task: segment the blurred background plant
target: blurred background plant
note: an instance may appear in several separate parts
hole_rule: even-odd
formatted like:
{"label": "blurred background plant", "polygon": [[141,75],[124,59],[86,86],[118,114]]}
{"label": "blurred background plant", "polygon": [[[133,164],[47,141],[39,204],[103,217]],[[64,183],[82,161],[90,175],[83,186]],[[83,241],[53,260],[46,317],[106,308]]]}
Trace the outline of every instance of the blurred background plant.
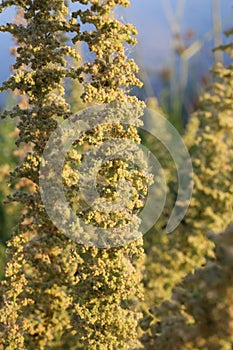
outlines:
{"label": "blurred background plant", "polygon": [[9,206],[4,205],[3,201],[5,200],[7,195],[11,193],[11,190],[8,185],[7,180],[9,177],[9,172],[13,169],[16,164],[16,158],[14,155],[14,151],[16,147],[14,144],[15,135],[14,134],[15,128],[13,123],[8,121],[0,121],[0,147],[1,151],[0,156],[0,165],[1,163],[0,172],[0,278],[2,278],[4,269],[5,261],[5,241],[10,237],[10,233],[16,221],[17,215],[17,207],[13,205]]}
{"label": "blurred background plant", "polygon": [[9,177],[9,173],[13,168],[17,161],[17,158],[15,154],[16,147],[14,143],[16,137],[15,132],[15,124],[11,121],[0,121],[0,147],[1,151],[0,156],[0,161],[1,165],[0,172],[0,240],[2,244],[9,238],[11,228],[14,224],[15,220],[14,216],[15,216],[16,207],[8,206],[4,205],[3,202],[6,197],[11,191],[8,185],[7,181]]}
{"label": "blurred background plant", "polygon": [[[168,42],[169,52],[168,59],[164,56],[164,63],[161,68],[156,69],[156,62],[153,71],[145,64],[142,55],[139,51],[136,52],[138,61],[140,66],[140,76],[144,84],[144,88],[139,93],[145,99],[156,95],[160,106],[171,122],[177,129],[180,133],[184,132],[189,116],[198,106],[198,98],[200,91],[210,83],[211,77],[208,71],[214,60],[223,62],[225,56],[220,52],[215,52],[214,56],[211,53],[211,48],[220,46],[224,40],[223,35],[223,30],[231,20],[232,14],[228,18],[222,17],[220,0],[211,0],[208,5],[211,16],[212,27],[206,31],[204,29],[201,36],[194,29],[188,25],[184,26],[185,18],[188,17],[185,9],[187,5],[186,0],[177,0],[173,2],[169,0],[165,0],[160,2],[166,21],[166,27],[170,34],[170,39]],[[208,56],[208,68],[205,65],[206,56]],[[201,28],[204,23],[200,23]]]}

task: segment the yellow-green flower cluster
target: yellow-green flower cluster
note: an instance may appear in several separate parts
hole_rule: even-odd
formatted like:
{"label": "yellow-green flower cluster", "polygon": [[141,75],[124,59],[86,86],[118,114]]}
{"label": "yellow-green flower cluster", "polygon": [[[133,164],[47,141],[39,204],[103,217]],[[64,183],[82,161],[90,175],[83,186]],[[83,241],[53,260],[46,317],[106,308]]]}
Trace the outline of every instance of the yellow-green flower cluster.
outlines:
{"label": "yellow-green flower cluster", "polygon": [[[143,256],[142,239],[122,247],[101,249],[83,246],[71,240],[58,230],[47,215],[41,198],[39,184],[39,168],[44,148],[51,134],[57,127],[60,120],[68,118],[71,114],[70,109],[64,98],[63,78],[82,79],[88,77],[88,82],[84,84],[84,102],[96,103],[133,103],[138,118],[142,110],[142,103],[126,94],[130,86],[141,84],[135,76],[138,68],[132,60],[127,60],[123,43],[134,44],[135,40],[130,36],[137,34],[133,26],[122,24],[113,18],[111,12],[115,5],[129,6],[130,1],[76,1],[83,5],[91,5],[88,9],[76,11],[69,20],[65,1],[60,0],[48,1],[38,1],[19,0],[15,1],[4,1],[0,7],[1,11],[9,6],[16,5],[23,9],[25,21],[21,24],[16,23],[3,25],[0,30],[11,33],[16,39],[18,44],[14,74],[3,85],[2,90],[9,89],[19,91],[20,95],[27,96],[28,106],[22,109],[18,104],[12,110],[3,112],[3,117],[20,118],[17,145],[30,144],[34,146],[11,175],[12,182],[22,177],[28,179],[34,183],[34,192],[18,191],[9,197],[9,201],[20,201],[25,209],[8,247],[9,258],[6,273],[6,279],[1,287],[1,299],[0,334],[2,347],[9,350],[54,349],[139,349],[137,326],[140,315],[137,306],[137,298],[142,298],[141,277],[138,266]],[[100,225],[106,220],[108,228],[124,221],[119,212],[106,218],[102,212],[89,210],[85,215],[79,210],[80,200],[76,197],[77,183],[79,176],[74,170],[80,165],[81,160],[78,150],[88,147],[97,147],[103,142],[112,138],[124,138],[139,142],[136,126],[122,126],[118,121],[111,124],[95,128],[76,143],[67,157],[62,176],[67,198],[80,216],[85,216],[84,220]],[[105,178],[105,184],[98,183],[101,195],[111,202],[116,195],[116,185],[119,180],[125,180],[132,186],[133,196],[127,207],[127,220],[131,220],[135,212],[141,208],[147,191],[147,182],[145,174],[124,159],[106,162],[99,177]],[[85,41],[95,57],[92,63],[86,63],[81,67],[71,67],[67,62],[67,55],[79,60],[74,48],[67,46],[61,38],[61,33],[75,32],[74,41]],[[80,24],[76,23],[75,17],[80,17],[82,24],[89,23],[95,25],[95,30],[80,32]],[[122,225],[122,235],[124,235],[124,225]]]}
{"label": "yellow-green flower cluster", "polygon": [[136,45],[136,40],[133,36],[137,34],[136,28],[130,24],[123,24],[114,18],[112,12],[113,8],[117,5],[125,6],[126,7],[130,5],[130,1],[110,1],[106,0],[100,1],[93,0],[87,1],[81,1],[71,0],[85,5],[91,5],[85,10],[79,10],[73,13],[73,18],[79,18],[82,23],[94,25],[94,29],[89,31],[83,31],[80,36],[78,35],[72,40],[78,40],[85,41],[88,45],[90,52],[95,54],[95,58],[92,62],[88,62],[83,65],[82,72],[86,75],[91,77],[91,81],[85,83],[84,101],[87,102],[107,103],[115,100],[122,101],[130,100],[135,101],[137,100],[133,97],[126,96],[129,87],[134,85],[138,86],[142,85],[135,75],[139,70],[133,59],[127,59],[126,53],[125,44]]}
{"label": "yellow-green flower cluster", "polygon": [[64,90],[62,86],[62,78],[77,74],[66,66],[66,56],[78,57],[73,49],[60,42],[59,37],[60,32],[77,31],[79,26],[67,22],[67,8],[64,1],[43,2],[39,1],[26,1],[4,1],[0,6],[1,11],[10,6],[14,5],[20,8],[24,15],[23,22],[8,23],[0,28],[3,32],[10,32],[14,37],[18,46],[16,52],[16,61],[13,67],[14,73],[3,85],[1,90],[9,89],[27,97],[27,104],[22,106],[21,102],[10,111],[4,111],[3,117],[19,118],[19,134],[17,145],[31,144],[33,148],[25,156],[21,163],[11,174],[11,181],[15,182],[19,179],[29,179],[33,184],[33,191],[22,188],[9,197],[8,201],[17,201],[23,204],[23,212],[19,223],[16,228],[12,239],[8,244],[8,263],[6,269],[6,278],[1,287],[1,321],[0,344],[5,349],[41,349],[58,344],[61,337],[70,327],[70,317],[66,309],[71,306],[71,298],[68,293],[69,276],[74,276],[77,260],[70,253],[72,242],[59,232],[49,219],[41,202],[39,186],[39,168],[42,152],[51,132],[56,128],[60,117],[64,118],[70,113],[69,108],[64,98]]}
{"label": "yellow-green flower cluster", "polygon": [[[133,194],[124,214],[120,212],[105,213],[96,207],[92,207],[87,210],[80,210],[80,198],[75,195],[77,188],[77,163],[81,163],[80,153],[92,149],[97,152],[100,146],[113,139],[130,140],[139,143],[140,139],[137,132],[138,119],[142,112],[143,104],[134,97],[128,96],[126,93],[131,85],[142,85],[134,75],[138,68],[132,60],[127,61],[123,43],[134,44],[135,40],[130,36],[137,33],[133,26],[123,24],[113,18],[112,11],[115,5],[129,6],[129,1],[92,1],[72,1],[90,6],[85,10],[80,10],[72,14],[74,18],[78,18],[82,24],[92,24],[93,30],[82,32],[74,38],[74,42],[80,40],[86,42],[90,50],[94,55],[93,61],[84,64],[81,68],[84,77],[89,77],[84,86],[83,100],[87,103],[107,104],[107,110],[110,116],[108,122],[92,128],[76,141],[66,159],[66,167],[63,173],[63,182],[67,184],[66,195],[77,215],[88,224],[105,229],[117,227],[121,228],[123,238],[125,233],[124,225],[129,221],[133,221],[135,214],[143,205],[143,199],[146,195],[148,182],[143,171],[132,165],[129,160],[118,157],[112,160],[106,160],[99,171],[96,181],[96,186],[101,198],[110,204],[118,197],[117,184],[123,180],[130,184]],[[88,247],[77,247],[79,256],[84,260],[77,270],[78,284],[73,290],[73,296],[76,301],[74,311],[79,314],[78,325],[74,329],[82,349],[134,349],[139,348],[137,326],[140,315],[136,301],[142,298],[141,274],[138,268],[143,258],[142,238],[130,243],[123,247],[115,247],[103,249]],[[116,116],[110,115],[128,104],[132,107],[128,109],[129,118],[127,125],[122,124],[120,119],[116,121]],[[91,114],[88,121],[92,125]],[[119,115],[124,115],[124,109]]]}

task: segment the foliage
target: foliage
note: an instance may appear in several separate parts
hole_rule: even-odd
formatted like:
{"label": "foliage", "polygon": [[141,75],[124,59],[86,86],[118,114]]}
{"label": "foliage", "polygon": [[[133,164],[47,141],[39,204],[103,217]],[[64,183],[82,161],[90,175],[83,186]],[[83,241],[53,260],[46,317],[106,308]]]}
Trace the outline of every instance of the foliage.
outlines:
{"label": "foliage", "polygon": [[[143,297],[140,284],[141,274],[137,272],[137,267],[143,256],[142,241],[139,240],[124,247],[102,249],[83,247],[79,253],[86,262],[79,269],[79,281],[73,293],[77,303],[82,323],[77,329],[80,342],[85,349],[133,349],[138,347],[137,334],[137,323],[140,315],[135,304],[137,298]],[[121,108],[121,102],[130,102],[134,105],[136,119],[140,115],[141,103],[134,97],[126,96],[127,88],[134,84],[140,84],[134,74],[138,69],[132,60],[127,60],[123,43],[135,43],[135,39],[131,39],[131,33],[137,33],[131,25],[124,25],[112,17],[111,12],[116,4],[125,6],[129,6],[129,1],[104,1],[100,3],[94,1],[79,1],[83,4],[91,6],[87,10],[74,12],[73,17],[78,17],[81,22],[94,25],[95,30],[82,32],[79,37],[75,37],[73,41],[82,40],[87,43],[90,51],[96,55],[93,62],[84,63],[82,67],[82,73],[90,78],[84,85],[83,99],[85,103],[109,103],[110,109]],[[140,187],[140,177],[130,169],[127,160],[117,159],[113,161],[107,161],[101,171],[101,177],[105,184],[97,183],[102,197],[110,202],[116,198],[116,186],[119,180],[124,178],[131,182],[135,192],[135,199],[130,205],[126,214],[116,213],[106,214],[95,206],[83,212],[77,211],[84,221],[93,225],[107,228],[116,227],[126,220],[131,220],[135,207],[138,208],[138,194]],[[115,116],[109,117],[109,124],[100,125],[84,135],[73,148],[71,152],[79,152],[80,147],[97,148],[103,143],[115,137],[120,138],[128,138],[139,142],[136,128],[130,126],[124,127],[117,122]],[[64,173],[64,181],[74,188],[72,181],[72,159],[67,158],[69,174]],[[73,190],[67,192],[68,198],[72,203],[73,195]],[[122,225],[122,234],[124,237],[124,225]],[[85,114],[80,113],[80,118],[84,118]]]}
{"label": "foliage", "polygon": [[208,262],[206,266],[195,271],[195,273],[189,275],[174,289],[171,301],[165,303],[159,310],[163,316],[161,324],[157,324],[153,325],[154,342],[151,349],[155,349],[196,350],[217,349],[226,350],[231,349],[233,340],[232,335],[232,330],[233,314],[232,309],[233,283],[232,276],[233,256],[232,252],[233,238],[233,226],[231,225],[222,234],[213,234],[209,235],[215,244],[215,258],[213,262]]}
{"label": "foliage", "polygon": [[14,143],[16,136],[14,133],[14,126],[12,122],[8,122],[2,121],[0,125],[1,126],[0,135],[0,145],[1,149],[0,162],[1,165],[0,170],[0,224],[1,222],[0,231],[0,239],[2,243],[8,239],[12,228],[16,222],[15,222],[17,215],[17,206],[4,206],[3,202],[11,191],[10,187],[9,187],[7,182],[9,175],[10,170],[12,170],[16,163],[17,158],[14,152],[16,147],[15,147]]}
{"label": "foliage", "polygon": [[[194,192],[186,218],[176,231],[169,237],[165,237],[153,251],[155,253],[154,274],[160,277],[157,287],[159,298],[153,303],[158,307],[162,301],[169,299],[172,289],[182,278],[204,264],[208,260],[213,258],[213,244],[205,235],[210,231],[219,232],[232,221],[233,189],[232,185],[233,169],[233,151],[232,96],[232,64],[226,68],[220,62],[213,68],[214,82],[201,98],[201,107],[192,117],[185,138],[191,154],[194,168]],[[144,338],[146,348],[155,348],[154,337],[160,336],[157,332],[155,336],[154,330],[159,330],[151,324],[158,322],[163,322],[163,318],[167,316],[165,304],[156,310],[152,318],[151,314],[145,321],[145,328],[150,330]],[[229,46],[225,49],[232,55]]]}
{"label": "foliage", "polygon": [[[130,24],[123,24],[112,17],[112,9],[117,5],[126,7],[130,6],[130,0],[115,0],[111,1],[83,0],[78,1],[72,0],[78,3],[91,6],[85,10],[79,10],[73,13],[73,17],[79,17],[82,23],[88,23],[94,25],[95,30],[87,31],[83,31],[80,36],[78,35],[72,40],[75,42],[79,40],[87,42],[90,52],[96,54],[93,62],[84,63],[82,71],[86,74],[91,76],[91,82],[84,83],[85,89],[83,98],[85,102],[94,102],[106,103],[117,100],[122,101],[130,100],[130,97],[125,94],[131,85],[141,86],[140,81],[136,78],[135,74],[139,70],[133,59],[127,59],[123,43],[135,45],[137,40],[131,36],[137,34],[135,27]],[[131,100],[136,102],[136,98],[132,97]]]}
{"label": "foliage", "polygon": [[[84,85],[83,102],[94,103],[106,103],[129,102],[133,103],[137,112],[141,112],[142,104],[134,97],[125,95],[131,85],[140,83],[136,77],[137,67],[132,60],[128,60],[124,52],[124,42],[134,45],[135,41],[130,35],[137,33],[133,26],[123,24],[111,17],[111,10],[116,5],[129,6],[130,2],[126,0],[106,1],[76,1],[84,5],[91,5],[88,9],[75,12],[71,19],[67,19],[67,9],[63,1],[59,0],[47,2],[22,0],[13,2],[9,0],[1,4],[1,11],[12,4],[24,9],[25,24],[7,24],[1,27],[2,31],[10,32],[16,38],[18,45],[14,74],[3,85],[3,89],[17,90],[22,95],[28,97],[28,105],[23,109],[17,104],[12,110],[3,112],[4,117],[20,117],[17,145],[32,144],[33,148],[11,175],[11,181],[26,178],[34,184],[34,191],[20,190],[9,197],[9,201],[17,201],[23,204],[25,210],[11,240],[8,244],[8,262],[6,270],[6,279],[1,286],[1,343],[3,348],[9,350],[42,349],[134,349],[140,346],[137,340],[137,323],[140,315],[137,309],[137,299],[142,297],[140,282],[141,276],[136,269],[143,256],[142,239],[122,247],[101,249],[83,246],[69,239],[56,228],[47,215],[41,199],[39,185],[39,167],[43,150],[50,135],[56,128],[60,119],[65,119],[71,115],[70,109],[64,98],[62,78],[74,78],[82,82],[81,73],[88,76],[88,81]],[[128,210],[128,217],[142,204],[137,193],[146,179],[137,172],[121,171],[128,166],[123,160],[118,160],[113,164],[107,164],[102,174],[108,182],[117,182],[118,173],[123,179],[124,173],[134,186],[135,198]],[[67,65],[66,56],[80,59],[73,48],[60,41],[60,33],[75,32],[74,42],[84,40],[95,55],[94,61],[77,68]],[[101,127],[84,136],[80,142],[95,146],[109,138],[119,129],[117,136],[121,138],[123,134],[139,143],[136,127],[129,127],[124,130],[117,124],[103,127],[101,139],[99,133]],[[80,32],[80,25],[76,23],[76,16],[84,23],[93,23],[95,30]],[[72,168],[69,172],[64,171],[63,176],[69,201],[69,192],[69,177],[72,177]],[[90,210],[83,219],[95,221],[99,213]],[[118,218],[117,216],[106,219],[107,225]],[[115,187],[111,186],[110,199],[114,197]],[[72,163],[68,155],[67,165]],[[117,176],[112,180],[112,173]]]}
{"label": "foliage", "polygon": [[76,25],[67,23],[64,17],[67,11],[63,1],[54,1],[47,4],[40,2],[16,1],[5,1],[1,6],[1,10],[12,5],[16,5],[24,9],[25,25],[14,23],[1,26],[1,30],[9,32],[16,38],[18,45],[16,61],[14,68],[15,73],[3,85],[2,89],[18,90],[20,94],[28,97],[28,106],[23,110],[18,104],[10,111],[5,111],[3,115],[12,118],[19,117],[19,137],[16,144],[33,144],[33,150],[27,154],[22,162],[11,175],[12,182],[22,178],[28,179],[34,183],[35,188],[33,193],[24,190],[18,191],[8,200],[17,201],[23,204],[25,210],[11,240],[8,244],[8,252],[9,260],[6,270],[6,280],[2,284],[3,301],[1,307],[1,344],[6,349],[43,348],[57,342],[60,336],[69,326],[69,319],[66,310],[71,298],[66,294],[68,289],[66,275],[62,275],[62,269],[73,272],[74,258],[68,255],[70,244],[56,229],[50,222],[41,203],[38,181],[38,174],[40,158],[49,135],[56,127],[58,117],[67,115],[69,108],[63,97],[64,93],[61,83],[62,78],[74,74],[72,70],[67,70],[65,56],[70,55],[76,56],[73,49],[67,46],[60,45],[57,36],[60,31],[69,31],[76,30]]}
{"label": "foliage", "polygon": [[[13,170],[17,163],[23,159],[27,148],[29,151],[29,144],[26,148],[26,145],[20,149],[17,149],[15,142],[18,136],[18,130],[16,126],[18,119],[17,117],[14,121],[8,119],[1,122],[0,140],[0,144],[2,151],[0,159],[1,167],[0,171],[1,187],[0,203],[1,221],[0,238],[4,241],[9,238],[13,227],[18,220],[20,209],[19,203],[15,202],[5,206],[3,202],[9,194],[12,194],[17,189],[27,186],[30,188],[32,186],[31,182],[24,178],[16,183],[9,185],[9,173]],[[15,90],[12,95],[8,97],[5,109],[10,110],[17,102],[20,108],[23,109],[27,108],[27,96],[19,94],[19,91]],[[25,25],[22,8],[18,8],[15,15],[14,23]],[[12,56],[17,57],[17,46],[13,46],[9,49]],[[15,37],[14,40],[17,45],[17,41]]]}

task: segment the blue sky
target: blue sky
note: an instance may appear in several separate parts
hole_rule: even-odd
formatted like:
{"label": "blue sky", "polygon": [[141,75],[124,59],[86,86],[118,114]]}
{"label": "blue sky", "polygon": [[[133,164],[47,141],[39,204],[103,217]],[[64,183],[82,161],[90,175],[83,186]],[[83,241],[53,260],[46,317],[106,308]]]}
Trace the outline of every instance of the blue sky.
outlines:
{"label": "blue sky", "polygon": [[[212,64],[211,60],[213,56],[210,49],[214,45],[207,33],[212,31],[213,22],[212,3],[217,0],[132,0],[130,9],[118,9],[118,16],[126,22],[131,22],[138,28],[138,45],[132,52],[139,64],[155,72],[160,70],[168,64],[171,54],[172,41],[171,32],[172,25],[177,25],[183,34],[189,29],[193,30],[195,34],[194,40],[200,39],[203,42],[202,57],[206,57],[203,61],[203,69],[209,68],[207,66]],[[9,47],[13,45],[10,35],[4,33],[0,33],[1,56],[0,57],[0,83],[8,78],[10,74],[10,66],[14,60],[9,53]],[[224,29],[228,28],[232,23],[233,17],[232,0],[219,0],[221,9],[221,16]],[[14,16],[14,11],[9,9],[0,15],[0,22],[1,24],[11,20]]]}
{"label": "blue sky", "polygon": [[[177,15],[177,23],[183,33],[188,29],[192,29],[195,33],[198,39],[202,40],[203,42],[208,43],[209,41],[207,33],[212,31],[213,25],[212,2],[216,0],[132,0],[132,4],[130,9],[125,9],[121,11],[125,19],[135,24],[139,32],[138,39],[138,50],[142,58],[145,65],[166,64],[167,56],[169,54],[171,47],[171,20],[169,19],[167,2],[174,14],[179,11],[180,7],[181,16]],[[232,24],[233,18],[233,2],[230,0],[219,0],[221,11],[221,16],[224,28],[228,28]]]}

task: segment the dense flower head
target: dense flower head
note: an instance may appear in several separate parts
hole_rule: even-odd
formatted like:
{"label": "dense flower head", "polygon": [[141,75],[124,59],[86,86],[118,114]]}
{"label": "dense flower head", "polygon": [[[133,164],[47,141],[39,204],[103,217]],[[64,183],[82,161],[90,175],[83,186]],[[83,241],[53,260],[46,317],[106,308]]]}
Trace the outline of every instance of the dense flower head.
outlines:
{"label": "dense flower head", "polygon": [[[0,29],[13,35],[17,44],[14,73],[3,85],[1,90],[10,89],[27,98],[27,104],[22,107],[21,103],[3,113],[3,117],[19,118],[19,133],[17,145],[31,144],[31,147],[22,161],[11,174],[11,182],[24,178],[32,182],[34,187],[33,191],[21,190],[15,192],[7,201],[19,201],[24,207],[21,219],[8,246],[8,262],[6,270],[6,279],[1,286],[1,300],[0,333],[2,348],[11,350],[40,349],[135,349],[140,346],[137,339],[137,325],[140,314],[137,307],[137,300],[143,297],[140,283],[141,277],[138,267],[143,257],[142,240],[140,239],[123,247],[100,249],[79,244],[59,231],[47,214],[41,196],[39,184],[39,171],[44,148],[49,138],[62,120],[68,119],[72,115],[70,107],[65,98],[64,78],[76,79],[80,83],[85,79],[83,99],[85,103],[131,102],[135,104],[135,111],[141,110],[143,104],[135,98],[125,94],[132,85],[141,85],[135,74],[138,68],[132,59],[127,60],[124,45],[137,43],[133,37],[137,32],[132,25],[123,24],[113,18],[112,11],[115,5],[129,6],[131,1],[77,1],[83,5],[91,5],[84,11],[79,10],[69,16],[66,2],[61,0],[47,1],[37,1],[19,0],[17,1],[3,1],[0,7],[0,12],[9,6],[19,6],[23,17],[21,22],[8,23]],[[128,205],[128,221],[143,204],[142,195],[146,195],[147,180],[139,169],[131,169],[124,159],[119,159],[114,162],[105,164],[100,175],[106,179],[109,191],[99,183],[103,196],[113,198],[116,192],[116,184],[119,179],[126,179],[132,185],[134,197]],[[102,142],[113,136],[128,138],[139,143],[136,126],[124,128],[118,123],[94,129],[79,140],[78,147],[96,147]],[[72,167],[78,167],[79,163],[74,144],[73,150],[68,154],[63,171],[63,178],[67,199],[75,207],[77,182]],[[78,62],[80,58],[73,46],[66,45],[65,33],[74,33],[73,42],[85,41],[94,55],[94,60],[77,67],[67,58],[71,57]],[[105,220],[101,211],[90,210],[84,219],[100,224]],[[89,23],[95,25],[95,30],[81,32],[79,23],[75,22],[77,17],[84,23]],[[114,226],[117,220],[116,215],[111,218]]]}

